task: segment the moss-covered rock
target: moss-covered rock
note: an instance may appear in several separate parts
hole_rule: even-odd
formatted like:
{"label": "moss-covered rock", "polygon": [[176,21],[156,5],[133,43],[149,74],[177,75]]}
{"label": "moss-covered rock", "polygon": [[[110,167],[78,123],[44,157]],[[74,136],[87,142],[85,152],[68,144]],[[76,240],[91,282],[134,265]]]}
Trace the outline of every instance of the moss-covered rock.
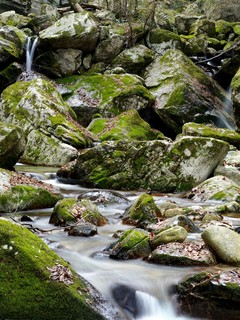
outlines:
{"label": "moss-covered rock", "polygon": [[78,180],[83,186],[109,189],[120,189],[124,190],[139,189],[149,189],[167,192],[189,190],[194,186],[203,181],[212,173],[219,161],[223,159],[227,153],[229,147],[227,143],[222,141],[210,138],[194,137],[184,137],[172,143],[165,140],[141,141],[112,141],[104,142],[80,154],[76,162],[69,168],[64,168],[58,171],[58,178],[68,178]]}
{"label": "moss-covered rock", "polygon": [[97,226],[101,226],[107,223],[107,219],[102,215],[96,205],[87,199],[76,200],[75,198],[67,198],[62,200],[61,200],[56,204],[54,208],[51,216],[49,222],[58,225],[64,226],[73,224],[79,222],[88,222],[93,224]]}
{"label": "moss-covered rock", "polygon": [[165,127],[166,133],[173,135],[181,132],[182,125],[187,122],[208,123],[214,122],[218,126],[236,129],[234,120],[230,113],[232,112],[230,97],[213,79],[209,77],[179,50],[171,49],[166,52],[163,56],[157,58],[146,68],[146,72],[144,73],[145,83],[147,87],[156,98],[154,108],[159,118],[159,126]]}
{"label": "moss-covered rock", "polygon": [[145,67],[153,61],[154,57],[154,52],[145,46],[140,44],[138,44],[133,47],[128,49],[126,49],[119,54],[111,63],[111,67],[115,68],[116,67],[121,67],[127,72],[136,74],[140,74]]}
{"label": "moss-covered rock", "polygon": [[93,51],[97,43],[99,36],[97,25],[94,18],[91,13],[85,11],[81,11],[83,12],[69,14],[64,16],[57,21],[49,27],[41,31],[39,35],[40,41],[40,45],[50,48],[77,48],[85,52]]}
{"label": "moss-covered rock", "polygon": [[129,140],[154,140],[160,138],[164,139],[164,136],[159,131],[151,129],[150,125],[141,118],[136,110],[129,110],[112,119],[101,118],[97,118],[92,121],[87,128],[90,131],[97,135],[101,141],[112,140],[120,140],[124,139]]}
{"label": "moss-covered rock", "polygon": [[159,245],[171,242],[183,242],[186,238],[188,234],[188,233],[185,228],[184,228],[180,226],[174,226],[170,228],[158,233],[153,237],[150,240],[151,247],[154,249],[158,247]]}
{"label": "moss-covered rock", "polygon": [[159,28],[154,29],[150,30],[146,38],[146,41],[149,48],[158,54],[162,55],[164,53],[169,49],[181,49],[181,45],[182,45],[180,36],[178,34],[171,31]]}
{"label": "moss-covered rock", "polygon": [[240,185],[240,151],[236,150],[232,150],[234,151],[229,151],[225,158],[219,163],[217,167],[214,171],[214,176],[221,175],[226,177],[233,181],[239,185]]}
{"label": "moss-covered rock", "polygon": [[182,128],[182,135],[193,136],[210,137],[228,142],[228,143],[237,147],[237,149],[240,145],[240,134],[232,130],[228,129],[222,129],[211,125],[207,125],[194,123],[190,122],[192,123],[185,123]]}
{"label": "moss-covered rock", "polygon": [[8,212],[12,212],[45,208],[53,207],[62,196],[58,194],[48,185],[20,174],[15,173],[2,169],[0,173],[0,212],[3,213]]}
{"label": "moss-covered rock", "polygon": [[124,48],[124,43],[125,41],[123,36],[121,35],[113,34],[115,35],[110,36],[106,39],[104,39],[100,41],[95,50],[94,57],[94,62],[103,62],[109,64],[117,55],[121,53],[121,52]]}
{"label": "moss-covered rock", "polygon": [[[1,104],[0,119],[6,122],[15,124],[20,126],[28,137],[29,145],[27,141],[28,159],[28,163],[33,163],[39,156],[36,149],[35,142],[41,145],[41,157],[49,157],[49,148],[53,147],[56,151],[57,144],[61,147],[62,142],[72,146],[72,157],[76,156],[76,150],[73,148],[84,148],[92,143],[91,139],[87,136],[87,130],[83,132],[83,128],[78,125],[73,119],[75,115],[71,108],[63,101],[59,92],[48,81],[38,78],[33,80],[24,82],[16,82],[3,91],[1,97]],[[30,148],[33,144],[33,150]],[[43,135],[47,136],[42,139]],[[29,140],[33,137],[33,141]],[[53,141],[50,137],[53,136]],[[68,155],[70,150],[69,148]]]}
{"label": "moss-covered rock", "polygon": [[[142,81],[135,76],[128,74],[116,74],[108,75],[97,74],[90,76],[77,76],[60,79],[57,82],[65,85],[68,89],[72,90],[72,94],[77,94],[80,99],[82,99],[82,105],[92,107],[97,105],[101,114],[105,117],[110,117],[115,116],[127,110],[132,109],[140,110],[152,105],[154,98],[152,94],[144,87]],[[69,94],[66,98],[67,103],[71,96]]]}
{"label": "moss-covered rock", "polygon": [[131,224],[139,227],[143,227],[150,223],[152,223],[157,222],[157,218],[162,216],[161,215],[160,211],[156,205],[152,196],[148,194],[141,194],[135,201],[126,211],[123,218],[123,223],[127,224]]}
{"label": "moss-covered rock", "polygon": [[13,167],[19,159],[24,151],[26,143],[25,134],[21,128],[12,124],[0,122],[0,167],[3,168],[8,169],[12,169]]}
{"label": "moss-covered rock", "polygon": [[213,177],[208,179],[197,186],[197,187],[193,188],[189,195],[189,197],[195,201],[202,202],[211,200],[228,202],[229,201],[235,201],[239,202],[240,200],[240,187],[235,182],[224,176],[215,176]]}
{"label": "moss-covered rock", "polygon": [[183,312],[194,317],[208,318],[208,317],[220,319],[228,317],[232,319],[237,320],[239,315],[239,310],[238,306],[240,299],[240,291],[239,280],[240,272],[239,268],[230,268],[221,270],[221,269],[203,272],[199,272],[194,275],[188,276],[180,281],[177,286],[177,290],[179,299]]}
{"label": "moss-covered rock", "polygon": [[110,250],[110,256],[111,258],[127,260],[128,259],[134,259],[142,257],[146,257],[151,251],[148,234],[146,231],[139,229],[134,229],[126,231],[125,231],[118,241],[114,244]]}
{"label": "moss-covered rock", "polygon": [[0,93],[8,86],[15,82],[21,74],[23,72],[23,68],[19,63],[13,62],[4,69],[0,71]]}
{"label": "moss-covered rock", "polygon": [[[69,265],[47,247],[45,243],[27,229],[6,220],[0,219],[0,261],[1,271],[0,278],[1,282],[0,289],[1,296],[0,305],[2,318],[15,320],[22,319],[32,319],[40,320],[47,319],[51,320],[60,319],[77,319],[82,320],[93,319],[106,319],[93,309],[96,304],[91,296],[89,292],[90,287],[74,271],[70,269]],[[91,308],[89,303],[86,302],[91,300]]]}

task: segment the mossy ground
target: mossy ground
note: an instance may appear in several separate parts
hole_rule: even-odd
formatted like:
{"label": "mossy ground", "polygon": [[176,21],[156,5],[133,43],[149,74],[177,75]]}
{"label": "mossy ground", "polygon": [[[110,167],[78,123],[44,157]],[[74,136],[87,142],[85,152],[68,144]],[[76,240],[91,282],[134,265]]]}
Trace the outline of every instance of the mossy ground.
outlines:
{"label": "mossy ground", "polygon": [[50,280],[50,272],[47,268],[51,268],[57,264],[69,267],[66,262],[61,259],[51,250],[47,246],[43,241],[33,234],[27,229],[2,219],[0,222],[0,265],[1,269],[0,276],[0,301],[1,319],[22,320],[27,320],[31,319],[38,320],[81,320],[104,319],[86,304],[85,299],[91,299],[86,290],[86,286],[82,280],[73,272],[73,277],[74,283],[68,286],[61,282]]}

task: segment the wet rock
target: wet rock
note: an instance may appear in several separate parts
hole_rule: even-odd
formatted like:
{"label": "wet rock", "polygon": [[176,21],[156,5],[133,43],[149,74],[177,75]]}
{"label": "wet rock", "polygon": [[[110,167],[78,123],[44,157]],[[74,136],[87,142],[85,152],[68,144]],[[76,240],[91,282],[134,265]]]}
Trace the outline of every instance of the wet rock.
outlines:
{"label": "wet rock", "polygon": [[93,236],[97,234],[97,228],[96,226],[92,224],[87,222],[83,222],[83,223],[80,222],[76,224],[78,225],[70,226],[68,230],[68,235],[71,236],[75,236],[86,237]]}
{"label": "wet rock", "polygon": [[239,294],[240,286],[239,281],[240,277],[240,273],[239,269],[227,268],[229,269],[221,269],[216,272],[204,272],[198,273],[192,276],[189,276],[179,282],[177,288],[179,296],[179,301],[181,304],[183,312],[189,315],[204,318],[208,318],[224,320],[227,318],[230,319],[237,320],[239,316],[239,310],[238,306],[239,302]]}
{"label": "wet rock", "polygon": [[28,210],[40,209],[52,207],[63,197],[60,194],[56,193],[52,186],[39,181],[33,178],[28,177],[24,175],[1,169],[0,176],[0,212],[12,212]]}
{"label": "wet rock", "polygon": [[131,230],[125,231],[119,240],[114,244],[113,245],[110,250],[110,257],[116,259],[121,259],[125,260],[130,259],[136,259],[142,257],[146,257],[151,251],[149,240],[148,232],[145,231],[140,229],[133,229]]}
{"label": "wet rock", "polygon": [[93,224],[97,226],[101,226],[107,223],[107,219],[101,214],[96,205],[89,200],[85,199],[78,200],[74,198],[65,198],[57,203],[54,208],[51,216],[49,222],[61,226],[72,225],[79,222],[87,222]]}
{"label": "wet rock", "polygon": [[218,201],[222,201],[226,202],[231,201],[235,201],[239,202],[240,201],[239,194],[240,189],[238,185],[233,181],[229,179],[224,176],[217,176],[210,178],[200,184],[195,188],[193,188],[189,195],[189,199],[190,198],[194,201],[203,202],[213,200]]}
{"label": "wet rock", "polygon": [[141,194],[135,201],[125,212],[123,217],[122,220],[124,224],[129,224],[134,225],[138,227],[143,227],[149,224],[157,221],[158,217],[162,217],[160,211],[156,205],[152,196],[147,194]]}
{"label": "wet rock", "polygon": [[151,248],[156,249],[159,245],[164,244],[171,242],[183,242],[186,238],[188,234],[188,233],[185,228],[184,228],[180,226],[173,226],[175,227],[170,227],[170,228],[163,231],[157,232],[159,233],[151,234],[153,235],[150,239]]}
{"label": "wet rock", "polygon": [[207,245],[211,247],[218,257],[224,262],[228,264],[236,265],[240,265],[240,235],[233,230],[226,227],[220,226],[214,225],[216,226],[210,226],[205,229],[202,234],[202,238]]}
{"label": "wet rock", "polygon": [[75,165],[71,166],[69,173],[67,173],[67,168],[58,172],[59,178],[68,176],[71,179],[75,179],[80,181],[82,185],[100,188],[109,189],[129,190],[138,189],[151,189],[163,192],[168,192],[188,190],[208,177],[214,169],[219,161],[224,158],[228,150],[228,144],[222,141],[210,138],[191,137],[187,136],[175,141],[171,143],[165,140],[143,141],[110,141],[99,144],[96,146],[79,155]]}
{"label": "wet rock", "polygon": [[93,191],[89,191],[82,193],[78,196],[78,200],[84,199],[88,199],[97,205],[100,204],[106,205],[111,204],[117,204],[115,203],[122,204],[130,204],[130,202],[127,197],[124,196],[120,193],[115,191],[101,190],[91,190]]}
{"label": "wet rock", "polygon": [[152,263],[172,265],[191,266],[197,266],[195,265],[204,266],[216,265],[216,259],[214,255],[211,251],[203,242],[195,241],[190,242],[182,242],[184,243],[173,242],[165,244],[159,246],[149,255],[147,260]]}

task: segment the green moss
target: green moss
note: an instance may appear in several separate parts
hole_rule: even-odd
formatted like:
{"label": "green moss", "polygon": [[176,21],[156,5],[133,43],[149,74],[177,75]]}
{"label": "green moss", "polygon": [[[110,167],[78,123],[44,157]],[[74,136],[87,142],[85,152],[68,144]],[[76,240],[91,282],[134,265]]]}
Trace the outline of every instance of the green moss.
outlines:
{"label": "green moss", "polygon": [[66,198],[57,202],[55,206],[54,207],[52,214],[50,218],[49,223],[52,223],[56,225],[63,225],[70,224],[76,222],[76,219],[71,212],[72,207],[77,203],[77,200],[74,198]]}
{"label": "green moss", "polygon": [[61,198],[61,196],[52,194],[48,191],[42,188],[30,186],[22,185],[16,185],[5,191],[0,194],[0,212],[11,212],[24,210],[28,210],[44,208],[53,207],[57,201]]}
{"label": "green moss", "polygon": [[0,298],[1,318],[15,320],[29,319],[40,320],[64,320],[69,319],[80,320],[103,319],[100,315],[93,311],[84,300],[87,299],[91,300],[90,296],[86,291],[86,284],[72,271],[74,283],[68,286],[61,282],[50,280],[50,271],[46,268],[53,268],[57,263],[69,268],[68,264],[59,257],[41,240],[27,229],[4,220],[0,220],[0,266],[1,270],[0,277]]}

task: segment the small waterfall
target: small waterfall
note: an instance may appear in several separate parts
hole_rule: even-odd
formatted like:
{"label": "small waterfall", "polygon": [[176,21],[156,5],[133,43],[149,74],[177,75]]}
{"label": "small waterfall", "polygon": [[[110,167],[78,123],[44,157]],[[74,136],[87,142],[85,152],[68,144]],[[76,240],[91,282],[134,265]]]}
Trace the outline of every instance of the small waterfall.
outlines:
{"label": "small waterfall", "polygon": [[27,41],[26,54],[26,72],[31,72],[32,70],[32,64],[34,56],[35,51],[37,46],[38,40],[38,38],[37,37],[33,38],[32,37],[28,37]]}
{"label": "small waterfall", "polygon": [[136,300],[138,308],[138,315],[136,319],[137,320],[189,320],[192,318],[177,316],[173,307],[169,301],[165,300],[166,301],[161,302],[155,297],[145,292],[139,291],[137,289],[136,294]]}

